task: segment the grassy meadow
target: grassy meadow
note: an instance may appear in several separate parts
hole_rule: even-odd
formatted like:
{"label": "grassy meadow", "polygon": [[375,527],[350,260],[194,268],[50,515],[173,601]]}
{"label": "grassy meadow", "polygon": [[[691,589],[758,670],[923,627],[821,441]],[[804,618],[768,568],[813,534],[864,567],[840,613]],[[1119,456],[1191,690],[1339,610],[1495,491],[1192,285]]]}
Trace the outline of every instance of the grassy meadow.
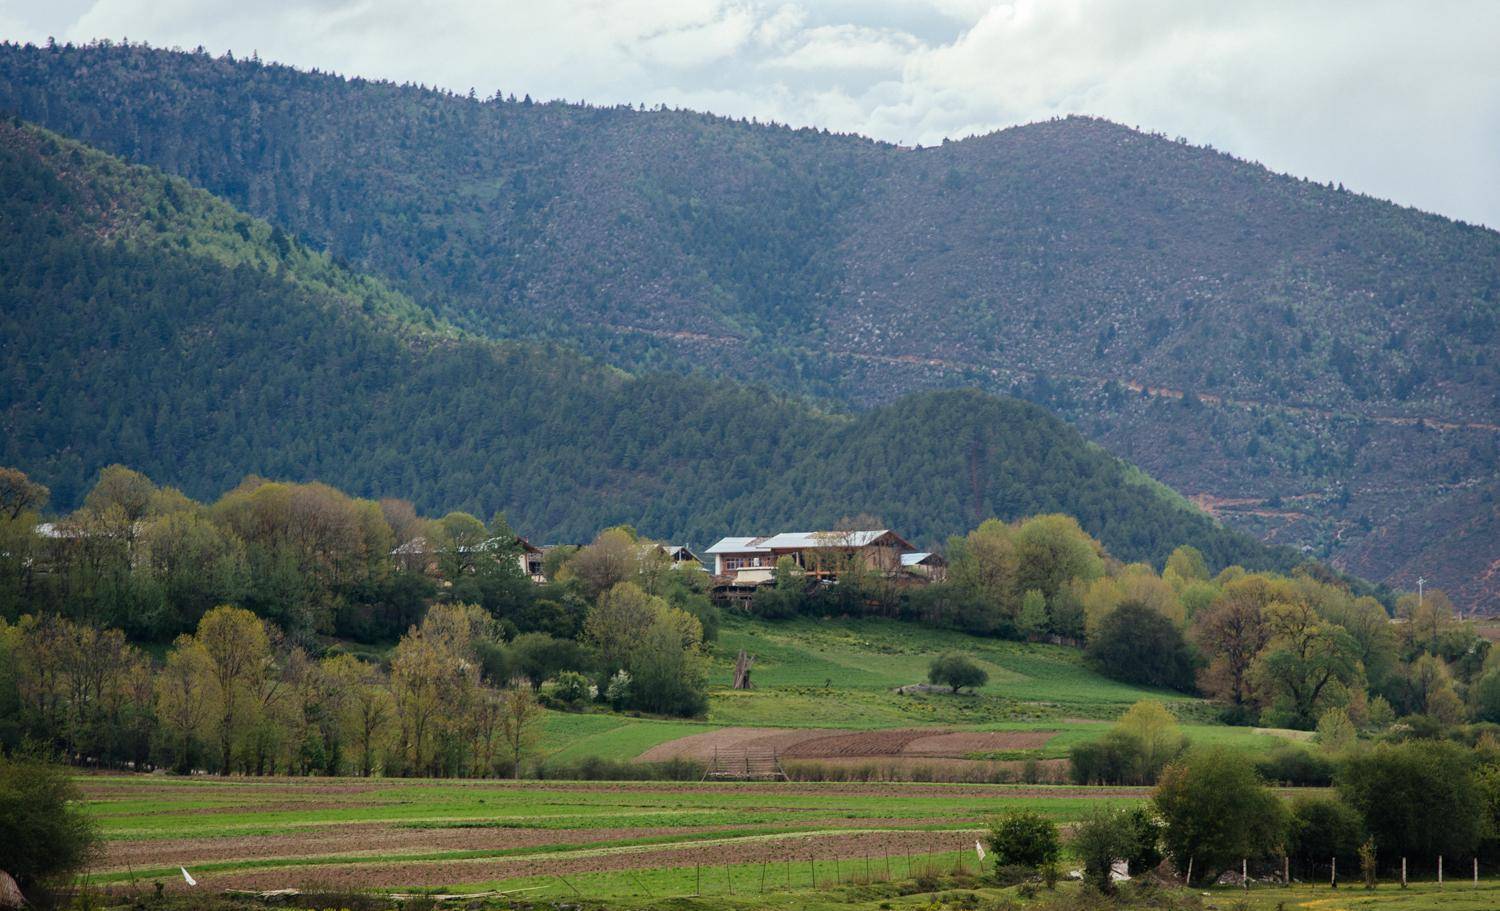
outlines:
{"label": "grassy meadow", "polygon": [[[669,721],[612,714],[548,714],[540,751],[553,761],[574,762],[591,757],[624,760],[677,738],[729,726],[871,729],[929,726],[973,730],[1056,731],[1042,748],[977,755],[973,758],[1016,760],[1065,758],[1071,745],[1101,736],[1130,705],[1144,698],[1168,704],[1193,742],[1219,744],[1264,753],[1302,735],[1213,724],[1213,708],[1201,699],[1169,691],[1142,688],[1104,678],[1087,668],[1077,648],[986,639],[886,620],[790,621],[764,622],[726,613],[711,670],[710,712],[702,721]],[[896,687],[925,681],[929,661],[950,648],[971,655],[990,675],[988,683],[974,694],[923,693],[897,694]],[[741,648],[755,657],[752,691],[730,689],[734,659]]]}

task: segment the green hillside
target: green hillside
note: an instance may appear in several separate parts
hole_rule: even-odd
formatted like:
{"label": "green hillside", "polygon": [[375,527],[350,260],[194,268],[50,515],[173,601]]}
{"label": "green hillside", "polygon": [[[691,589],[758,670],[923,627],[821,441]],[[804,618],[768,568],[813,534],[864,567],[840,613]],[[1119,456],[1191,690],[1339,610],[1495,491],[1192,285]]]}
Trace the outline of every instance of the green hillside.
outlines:
{"label": "green hillside", "polygon": [[[965,730],[1057,732],[1044,746],[1007,752],[1005,758],[1063,759],[1071,745],[1099,738],[1130,705],[1145,698],[1169,704],[1193,742],[1227,745],[1258,754],[1286,744],[1297,732],[1272,732],[1213,723],[1215,709],[1202,699],[1168,691],[1145,689],[1105,678],[1086,667],[1078,649],[991,639],[882,620],[810,620],[763,622],[728,614],[716,646],[708,716],[701,722],[664,721],[609,714],[548,714],[542,749],[554,762],[575,762],[591,756],[614,760],[635,756],[667,741],[729,726],[858,729],[937,727]],[[896,694],[897,687],[924,682],[928,664],[935,655],[954,649],[972,656],[991,676],[975,695]],[[741,649],[755,656],[753,691],[731,690],[733,660]]]}
{"label": "green hillside", "polygon": [[197,497],[212,497],[249,473],[296,480],[319,479],[361,495],[407,495],[428,513],[460,507],[486,516],[503,508],[516,528],[540,540],[587,540],[601,527],[628,521],[650,536],[701,541],[736,530],[831,525],[841,516],[873,512],[917,541],[936,542],[987,517],[1068,511],[1121,558],[1160,561],[1179,543],[1194,543],[1216,564],[1286,565],[1290,559],[1216,526],[1034,405],[972,392],[928,393],[856,416],[832,414],[734,383],[660,375],[628,376],[559,350],[470,338],[445,328],[380,281],[361,277],[199,190],[18,123],[0,125],[0,345],[0,411],[5,429],[0,458],[52,487],[54,507],[74,506],[101,466],[121,461]]}
{"label": "green hillside", "polygon": [[1213,150],[1083,117],[1040,123],[915,151],[847,136],[740,122],[696,113],[488,99],[136,45],[42,48],[0,45],[0,107],[131,160],[173,172],[400,289],[428,311],[487,336],[562,341],[615,366],[703,372],[864,405],[891,402],[915,390],[962,385],[1018,394],[1049,406],[1092,438],[1262,539],[1304,546],[1342,566],[1410,587],[1420,572],[1471,605],[1496,605],[1500,592],[1485,538],[1500,477],[1500,361],[1500,234],[1273,172]]}

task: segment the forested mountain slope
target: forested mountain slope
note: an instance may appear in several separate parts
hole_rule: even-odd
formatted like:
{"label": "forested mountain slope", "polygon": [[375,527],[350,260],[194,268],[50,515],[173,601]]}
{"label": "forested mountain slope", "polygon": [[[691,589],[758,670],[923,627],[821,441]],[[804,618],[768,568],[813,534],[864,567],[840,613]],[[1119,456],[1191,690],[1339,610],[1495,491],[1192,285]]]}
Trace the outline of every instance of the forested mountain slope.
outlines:
{"label": "forested mountain slope", "polygon": [[1239,525],[1269,539],[1305,545],[1343,565],[1410,585],[1420,572],[1454,592],[1462,605],[1500,605],[1500,548],[1494,544],[1500,464],[1500,234],[1276,174],[1225,155],[1090,119],[1041,123],[928,149],[906,150],[853,137],[736,122],[694,113],[478,99],[260,64],[135,47],[29,48],[0,46],[0,106],[120,155],[176,173],[400,289],[437,315],[487,335],[561,340],[621,366],[707,370],[797,392],[882,404],[918,388],[966,385],[1019,393],[1055,408],[1091,436]]}
{"label": "forested mountain slope", "polygon": [[540,540],[584,540],[606,525],[629,521],[647,535],[701,541],[723,534],[833,525],[841,516],[873,512],[915,540],[934,544],[985,517],[1067,511],[1123,558],[1161,561],[1177,543],[1194,543],[1216,564],[1287,565],[1294,558],[1213,524],[1033,404],[971,392],[925,393],[853,417],[816,412],[803,403],[724,381],[661,375],[634,378],[561,350],[479,339],[451,330],[379,281],[356,275],[202,191],[10,119],[0,127],[0,459],[52,486],[55,506],[74,506],[102,465],[123,461],[199,497],[217,494],[250,472],[290,479],[322,479],[363,495],[410,494],[424,510],[506,511],[515,527]]}

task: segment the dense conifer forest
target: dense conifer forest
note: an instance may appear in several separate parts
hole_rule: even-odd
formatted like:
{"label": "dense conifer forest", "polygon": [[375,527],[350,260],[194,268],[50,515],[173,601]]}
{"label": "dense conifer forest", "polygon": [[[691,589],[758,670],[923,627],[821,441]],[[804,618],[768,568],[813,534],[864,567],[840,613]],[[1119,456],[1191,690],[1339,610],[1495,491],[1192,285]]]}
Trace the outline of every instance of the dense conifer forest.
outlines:
{"label": "dense conifer forest", "polygon": [[1419,573],[1439,580],[1464,603],[1491,604],[1500,460],[1499,390],[1493,348],[1500,326],[1500,237],[1490,232],[1288,176],[1185,142],[1091,119],[1054,120],[916,151],[845,136],[669,110],[595,107],[497,95],[487,98],[296,70],[248,59],[103,44],[87,47],[0,47],[0,107],[113,153],[185,177],[307,244],[384,280],[435,315],[486,336],[561,342],[624,369],[697,370],[856,404],[888,403],[915,389],[961,385],[1012,393],[1044,404],[1108,447],[1262,539],[1302,545],[1348,569],[1410,586]]}
{"label": "dense conifer forest", "polygon": [[870,515],[929,545],[988,518],[1066,511],[1122,558],[1160,563],[1181,542],[1198,546],[1214,566],[1289,567],[1297,558],[1222,527],[1033,404],[970,391],[930,392],[855,415],[819,411],[802,402],[728,381],[647,373],[635,377],[557,349],[473,338],[445,325],[378,280],[353,274],[279,231],[187,185],[12,120],[0,127],[0,241],[3,445],[0,458],[51,487],[54,508],[76,507],[103,466],[121,461],[201,499],[216,497],[250,474],[296,481],[321,479],[361,496],[406,495],[425,511],[506,512],[517,530],[540,541],[587,541],[601,527],[624,522],[656,537],[704,542],[722,534],[788,527],[831,527],[843,516]]}

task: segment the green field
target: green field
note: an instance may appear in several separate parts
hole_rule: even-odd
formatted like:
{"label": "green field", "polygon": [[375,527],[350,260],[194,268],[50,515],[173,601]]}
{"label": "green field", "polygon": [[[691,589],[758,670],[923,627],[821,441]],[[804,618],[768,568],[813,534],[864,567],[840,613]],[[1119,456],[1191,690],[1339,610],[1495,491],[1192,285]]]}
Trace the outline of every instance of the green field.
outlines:
{"label": "green field", "polygon": [[[669,740],[725,726],[796,727],[867,729],[931,726],[957,729],[1058,731],[1044,748],[975,758],[1016,759],[1063,759],[1072,745],[1100,736],[1133,702],[1151,698],[1167,704],[1183,723],[1184,731],[1196,743],[1215,743],[1263,753],[1298,735],[1291,732],[1266,733],[1212,723],[1213,709],[1205,701],[1175,692],[1140,688],[1104,678],[1087,668],[1078,649],[981,638],[886,620],[805,620],[762,622],[726,612],[712,667],[709,714],[700,722],[667,721],[610,714],[573,715],[549,712],[542,750],[550,759],[569,763],[591,757],[624,761]],[[991,680],[975,694],[896,694],[896,687],[925,681],[927,665],[935,655],[951,648],[969,654],[988,671]],[[754,656],[753,691],[735,691],[729,687],[734,659],[741,649]]]}
{"label": "green field", "polygon": [[[772,783],[581,783],[412,780],[218,779],[87,775],[79,778],[106,845],[87,881],[117,897],[149,896],[158,881],[182,901],[232,890],[292,889],[341,897],[316,906],[346,906],[351,891],[489,897],[494,908],[509,900],[574,902],[582,896],[598,908],[724,909],[913,909],[974,908],[1017,898],[1017,890],[988,882],[972,845],[993,815],[1014,808],[1034,809],[1066,825],[1101,803],[1124,806],[1143,799],[1141,791],[980,785],[827,785]],[[1487,880],[1476,887],[1461,879],[1441,890],[1424,882],[1404,891],[1388,882],[1372,893],[1349,881],[1336,893],[1321,885],[1184,892],[1155,908],[1350,909],[1494,908],[1500,901],[1500,884]],[[186,866],[200,885],[188,888],[178,871]],[[1064,900],[1078,888],[1064,882],[1059,891]],[[1057,908],[1043,891],[1038,909]]]}
{"label": "green field", "polygon": [[[89,877],[99,886],[129,893],[160,880],[169,890],[186,891],[177,867],[187,866],[206,890],[298,889],[332,894],[352,890],[473,895],[496,892],[542,900],[588,899],[634,907],[663,902],[673,908],[933,908],[934,894],[913,895],[913,876],[938,875],[945,890],[972,889],[985,901],[1013,894],[952,876],[979,870],[973,846],[995,814],[1026,807],[1067,825],[1099,805],[1129,805],[1145,798],[1144,789],[894,783],[468,781],[372,779],[217,779],[158,776],[87,776],[80,778],[107,847]],[[701,720],[667,720],[606,713],[547,713],[538,752],[555,768],[594,757],[626,762],[658,744],[730,726],[867,729],[925,727],[954,730],[1054,732],[1044,745],[968,759],[1063,759],[1071,746],[1101,735],[1134,701],[1156,698],[1171,707],[1191,740],[1264,752],[1296,734],[1217,726],[1203,700],[1125,685],[1093,674],[1073,648],[982,639],[878,620],[765,623],[728,615],[713,659],[709,713]],[[990,681],[975,694],[895,693],[896,687],[923,681],[930,658],[949,648],[969,653],[989,671]],[[728,687],[732,660],[741,648],[756,656],[753,691],[733,691]]]}

